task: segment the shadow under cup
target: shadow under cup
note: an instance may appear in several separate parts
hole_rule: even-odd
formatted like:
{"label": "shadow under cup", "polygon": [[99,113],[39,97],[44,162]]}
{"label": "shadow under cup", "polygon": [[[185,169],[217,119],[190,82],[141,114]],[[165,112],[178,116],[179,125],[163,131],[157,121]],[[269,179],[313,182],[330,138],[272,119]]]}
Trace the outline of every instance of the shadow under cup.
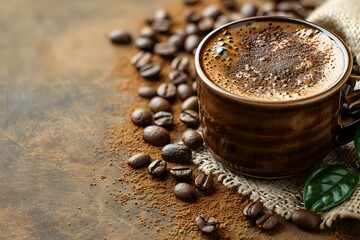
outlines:
{"label": "shadow under cup", "polygon": [[[279,178],[291,176],[301,172],[313,166],[323,160],[334,146],[335,139],[343,127],[341,123],[342,90],[350,75],[352,67],[352,57],[348,48],[341,39],[327,29],[306,21],[280,17],[257,17],[231,23],[213,31],[203,39],[196,52],[195,63],[198,85],[199,111],[202,130],[204,141],[214,158],[233,171],[244,175],[261,178]],[[339,78],[328,88],[319,93],[302,98],[298,98],[293,100],[281,101],[264,100],[238,95],[225,90],[214,83],[206,72],[202,56],[208,43],[220,34],[230,28],[239,28],[249,23],[270,21],[283,22],[290,24],[298,24],[318,30],[334,41],[343,55],[344,65]]]}

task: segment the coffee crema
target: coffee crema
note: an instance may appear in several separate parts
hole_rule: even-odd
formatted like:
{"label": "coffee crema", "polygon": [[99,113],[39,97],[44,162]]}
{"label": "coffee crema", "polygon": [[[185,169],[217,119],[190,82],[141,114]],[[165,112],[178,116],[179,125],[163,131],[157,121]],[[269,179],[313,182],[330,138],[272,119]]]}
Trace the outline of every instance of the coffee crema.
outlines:
{"label": "coffee crema", "polygon": [[288,101],[316,95],[330,88],[340,77],[344,68],[344,58],[341,50],[333,40],[320,31],[310,26],[294,23],[275,21],[256,22],[234,25],[223,29],[206,42],[200,55],[203,71],[211,81],[221,88],[233,94],[252,99],[270,101]]}

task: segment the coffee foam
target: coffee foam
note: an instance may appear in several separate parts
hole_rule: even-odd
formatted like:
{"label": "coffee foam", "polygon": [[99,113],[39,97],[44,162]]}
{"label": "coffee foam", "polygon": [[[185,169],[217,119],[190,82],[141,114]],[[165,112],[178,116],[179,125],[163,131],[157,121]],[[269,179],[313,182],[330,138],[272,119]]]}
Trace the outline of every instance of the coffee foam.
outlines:
{"label": "coffee foam", "polygon": [[203,70],[209,79],[221,88],[236,95],[253,99],[273,101],[286,101],[298,99],[318,94],[330,88],[340,77],[344,68],[344,58],[342,52],[333,40],[318,30],[309,26],[293,23],[271,21],[267,22],[257,22],[233,26],[220,32],[207,42],[200,54]]}

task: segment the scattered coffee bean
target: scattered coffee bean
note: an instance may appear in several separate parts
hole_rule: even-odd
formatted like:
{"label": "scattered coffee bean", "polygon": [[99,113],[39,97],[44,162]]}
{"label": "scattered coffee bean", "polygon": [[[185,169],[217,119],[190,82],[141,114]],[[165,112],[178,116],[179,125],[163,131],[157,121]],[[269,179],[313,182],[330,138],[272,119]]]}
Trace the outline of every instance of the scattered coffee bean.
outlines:
{"label": "scattered coffee bean", "polygon": [[187,21],[192,23],[196,23],[203,17],[200,14],[193,10],[192,10],[189,9],[185,11],[185,17]]}
{"label": "scattered coffee bean", "polygon": [[191,129],[187,129],[182,135],[182,140],[185,145],[192,149],[196,149],[203,145],[203,139],[200,133],[195,130]]}
{"label": "scattered coffee bean", "polygon": [[190,35],[186,37],[184,47],[186,51],[191,53],[196,49],[199,44],[201,40],[199,36],[194,34],[192,35]]}
{"label": "scattered coffee bean", "polygon": [[140,37],[136,39],[135,43],[136,47],[137,47],[142,50],[151,52],[152,51],[155,44],[155,42],[152,38],[144,37]]}
{"label": "scattered coffee bean", "polygon": [[151,162],[149,166],[148,165],[148,170],[151,175],[158,178],[164,176],[166,172],[166,167],[167,165],[165,161],[161,160],[156,160],[152,162]]}
{"label": "scattered coffee bean", "polygon": [[141,127],[145,127],[152,124],[153,120],[153,118],[152,114],[149,110],[141,108],[134,110],[131,115],[132,122],[136,125]]}
{"label": "scattered coffee bean", "polygon": [[184,110],[180,115],[180,120],[189,127],[191,128],[195,128],[195,129],[199,127],[200,123],[199,124],[198,113],[196,111],[190,110]]}
{"label": "scattered coffee bean", "polygon": [[221,0],[222,5],[227,9],[232,10],[236,8],[236,4],[235,0]]}
{"label": "scattered coffee bean", "polygon": [[154,63],[149,63],[144,65],[139,68],[139,72],[140,76],[147,78],[151,78],[156,76],[160,73],[161,69],[161,68],[160,64]]}
{"label": "scattered coffee bean", "polygon": [[167,19],[154,19],[151,23],[151,27],[156,31],[160,33],[168,33],[170,31],[172,24],[171,20]]}
{"label": "scattered coffee bean", "polygon": [[167,11],[164,9],[159,9],[155,11],[154,16],[155,19],[169,19],[169,15]]}
{"label": "scattered coffee bean", "polygon": [[174,101],[176,98],[177,90],[176,86],[172,83],[163,83],[159,85],[157,89],[157,95],[166,99],[169,101]]}
{"label": "scattered coffee bean", "polygon": [[131,62],[136,68],[140,68],[145,65],[151,62],[152,54],[148,52],[142,51],[138,53],[131,58]]}
{"label": "scattered coffee bean", "polygon": [[197,24],[193,23],[189,23],[186,25],[186,29],[185,31],[187,35],[196,34],[200,33],[199,32],[199,30]]}
{"label": "scattered coffee bean", "polygon": [[184,55],[182,55],[175,57],[171,62],[171,67],[173,70],[177,70],[185,72],[188,71],[190,62],[190,58],[189,57]]}
{"label": "scattered coffee bean", "polygon": [[154,121],[155,125],[157,125],[163,127],[168,127],[172,126],[173,121],[173,117],[172,113],[163,111],[161,111],[154,114]]}
{"label": "scattered coffee bean", "polygon": [[183,102],[181,107],[182,111],[187,110],[192,110],[196,112],[198,111],[198,100],[197,96],[192,96],[188,98]]}
{"label": "scattered coffee bean", "polygon": [[155,31],[150,27],[143,27],[140,31],[140,36],[143,37],[155,39],[156,35],[155,36]]}
{"label": "scattered coffee bean", "polygon": [[139,153],[129,158],[128,161],[129,166],[130,166],[135,169],[143,167],[149,164],[151,160],[151,158],[149,154],[143,153]]}
{"label": "scattered coffee bean", "polygon": [[154,125],[150,125],[145,128],[143,134],[144,141],[154,146],[163,146],[169,143],[170,141],[170,137],[169,133],[165,128],[158,126]]}
{"label": "scattered coffee bean", "polygon": [[138,95],[144,98],[149,99],[150,99],[156,96],[157,95],[156,90],[155,88],[148,86],[143,86],[138,89]]}
{"label": "scattered coffee bean", "polygon": [[184,48],[184,44],[186,35],[184,34],[182,34],[178,33],[180,34],[175,34],[169,37],[168,42],[173,45],[176,46],[177,50],[182,50]]}
{"label": "scattered coffee bean", "polygon": [[177,86],[177,91],[179,98],[183,101],[193,95],[194,95],[194,94],[193,90],[191,86],[185,83],[181,84]]}
{"label": "scattered coffee bean", "polygon": [[279,217],[277,214],[271,213],[273,212],[266,210],[256,221],[256,226],[257,226],[261,229],[265,230],[269,230],[275,228],[279,223],[280,218]]}
{"label": "scattered coffee bean", "polygon": [[304,230],[308,231],[312,231],[318,229],[321,222],[321,219],[319,215],[313,212],[311,212],[305,209],[299,209],[294,212],[292,216],[292,222],[299,227]]}
{"label": "scattered coffee bean", "polygon": [[256,15],[258,16],[262,16],[266,15],[270,12],[272,12],[276,11],[276,3],[272,2],[265,2],[267,3],[263,3],[258,10]]}
{"label": "scattered coffee bean", "polygon": [[196,81],[192,83],[193,93],[193,95],[197,95],[197,82]]}
{"label": "scattered coffee bean", "polygon": [[196,224],[201,231],[208,234],[215,232],[218,228],[219,226],[219,222],[216,218],[207,216],[205,215],[198,215],[195,220]]}
{"label": "scattered coffee bean", "polygon": [[215,22],[213,18],[208,17],[204,17],[206,18],[202,18],[198,23],[198,27],[197,25],[199,31],[205,34],[209,32],[213,29],[214,25]]}
{"label": "scattered coffee bean", "polygon": [[162,154],[161,152],[162,159],[169,162],[180,163],[186,163],[191,161],[192,156],[192,152],[190,148],[184,145],[176,144],[166,144],[162,149]]}
{"label": "scattered coffee bean", "polygon": [[211,5],[207,7],[203,10],[202,15],[203,17],[207,17],[215,19],[221,14],[221,12],[220,8],[216,5]]}
{"label": "scattered coffee bean", "polygon": [[186,83],[189,79],[189,77],[185,72],[177,70],[172,70],[169,74],[169,76],[168,76],[172,83],[176,85],[183,84],[181,83]]}
{"label": "scattered coffee bean", "polygon": [[155,113],[160,111],[164,111],[171,112],[171,106],[169,102],[165,99],[161,97],[157,96],[153,98],[152,98],[149,103],[149,107],[151,111]]}
{"label": "scattered coffee bean", "polygon": [[131,43],[132,39],[131,35],[129,33],[122,30],[114,30],[109,33],[109,37],[112,43],[117,44],[127,44]]}
{"label": "scattered coffee bean", "polygon": [[359,74],[360,76],[360,65],[354,64],[352,69],[352,73]]}
{"label": "scattered coffee bean", "polygon": [[257,11],[257,9],[255,5],[251,3],[247,2],[248,3],[244,3],[241,7],[240,12],[244,17],[252,17],[256,15]]}
{"label": "scattered coffee bean", "polygon": [[201,0],[183,0],[183,3],[187,5],[196,4]]}
{"label": "scattered coffee bean", "polygon": [[252,202],[247,205],[243,210],[243,212],[246,218],[250,219],[252,221],[256,220],[263,212],[264,211],[264,207],[262,203],[257,201],[256,202]]}
{"label": "scattered coffee bean", "polygon": [[200,173],[195,179],[195,186],[201,190],[205,191],[209,189],[213,186],[213,178],[209,175],[207,175],[203,173]]}
{"label": "scattered coffee bean", "polygon": [[306,16],[306,12],[303,6],[299,3],[295,1],[286,1],[278,3],[277,8],[278,11],[285,12],[289,12],[294,14],[300,17],[305,18]]}
{"label": "scattered coffee bean", "polygon": [[185,180],[191,178],[192,174],[192,169],[190,167],[178,166],[170,169],[170,173],[176,180],[180,181]]}
{"label": "scattered coffee bean", "polygon": [[179,183],[175,186],[174,191],[174,193],[176,197],[183,201],[189,202],[193,202],[196,201],[197,197],[197,193],[194,187],[189,184],[185,183]]}
{"label": "scattered coffee bean", "polygon": [[229,16],[225,15],[220,15],[217,19],[215,23],[214,24],[213,28],[215,29],[220,27],[230,22],[231,22],[231,20]]}
{"label": "scattered coffee bean", "polygon": [[162,42],[164,43],[157,43],[154,47],[154,53],[158,54],[160,56],[165,57],[169,57],[173,56],[176,52],[177,51],[177,47],[173,44],[166,42]]}

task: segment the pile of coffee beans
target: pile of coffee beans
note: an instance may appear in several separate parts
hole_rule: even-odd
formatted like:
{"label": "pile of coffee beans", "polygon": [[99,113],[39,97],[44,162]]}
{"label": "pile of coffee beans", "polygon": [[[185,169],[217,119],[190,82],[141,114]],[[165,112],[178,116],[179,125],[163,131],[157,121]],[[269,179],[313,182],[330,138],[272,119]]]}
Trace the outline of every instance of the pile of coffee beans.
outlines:
{"label": "pile of coffee beans", "polygon": [[[181,0],[187,9],[183,12],[183,28],[175,28],[179,23],[173,21],[169,13],[163,9],[157,10],[151,18],[145,19],[145,26],[141,29],[134,43],[140,51],[131,58],[131,63],[143,80],[162,81],[157,87],[143,86],[138,89],[138,96],[149,100],[147,108],[139,108],[134,110],[131,115],[131,120],[135,125],[143,128],[143,138],[145,142],[154,146],[162,147],[161,159],[152,160],[148,153],[139,153],[129,158],[128,165],[135,169],[148,166],[148,173],[155,178],[162,178],[169,173],[177,182],[173,190],[175,196],[179,199],[186,202],[193,202],[197,200],[201,192],[212,189],[213,181],[211,176],[201,173],[192,180],[192,168],[187,166],[191,163],[192,151],[202,146],[204,142],[201,135],[196,129],[200,126],[196,79],[194,69],[193,55],[202,38],[212,30],[232,21],[248,17],[268,15],[277,16],[286,16],[304,18],[315,6],[307,1],[269,1],[261,5],[248,2],[241,4],[234,0],[219,0],[218,4],[207,6],[201,11],[192,7],[201,0]],[[244,214],[252,220],[260,228],[266,230],[274,228],[279,222],[280,217],[267,210],[259,203],[253,203],[244,210]],[[205,233],[213,233],[219,226],[219,221],[211,216],[199,215],[195,221],[200,230]],[[170,134],[176,118],[188,128],[182,135],[182,144],[171,143]],[[128,44],[132,42],[133,37],[127,32],[120,30],[114,30],[109,36],[111,42],[115,44]],[[172,110],[174,103],[182,101],[180,115],[175,116]],[[171,69],[164,80],[164,64],[168,64]],[[179,165],[168,169],[168,162]],[[297,222],[302,217],[294,217],[293,222]],[[153,61],[161,57],[162,61]],[[304,229],[311,228],[305,225]]]}

